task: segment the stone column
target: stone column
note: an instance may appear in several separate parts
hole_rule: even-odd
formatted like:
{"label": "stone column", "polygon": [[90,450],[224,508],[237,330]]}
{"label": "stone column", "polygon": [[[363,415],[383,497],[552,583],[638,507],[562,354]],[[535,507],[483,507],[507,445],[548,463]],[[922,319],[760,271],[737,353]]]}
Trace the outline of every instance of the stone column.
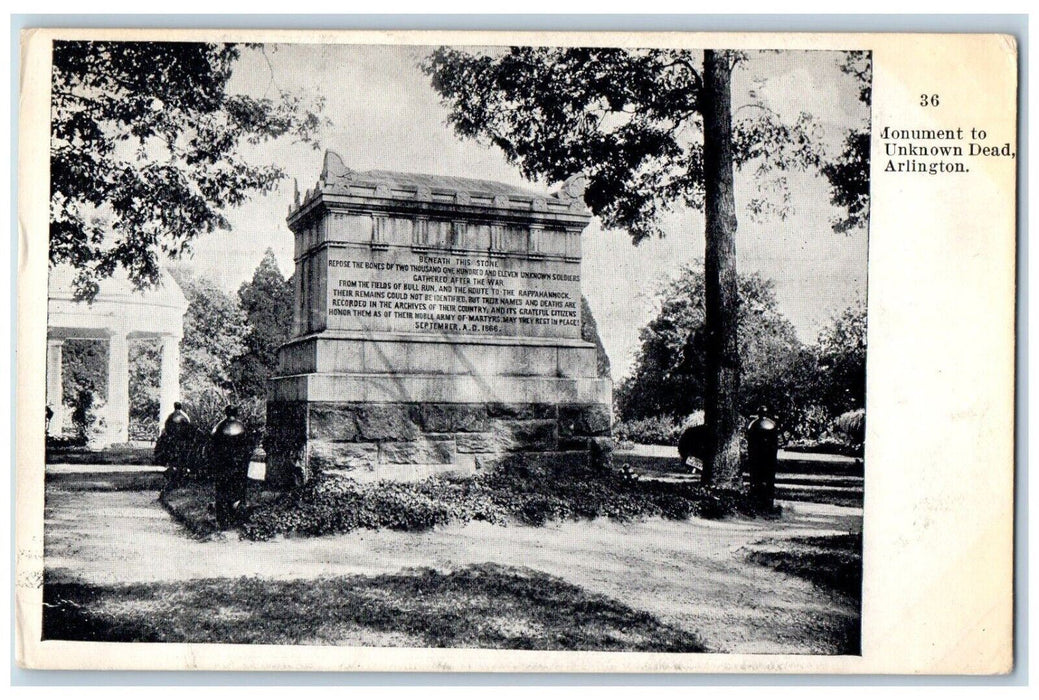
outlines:
{"label": "stone column", "polygon": [[117,331],[112,334],[109,341],[108,372],[108,405],[107,410],[108,444],[128,442],[129,402],[129,365],[127,336],[125,332]]}
{"label": "stone column", "polygon": [[61,437],[64,420],[62,361],[62,351],[63,341],[59,339],[48,339],[47,343],[46,390],[46,403],[53,412],[48,428],[48,434],[55,437]]}
{"label": "stone column", "polygon": [[180,359],[179,338],[172,335],[163,335],[161,339],[161,360],[159,397],[160,411],[159,420],[161,429],[163,422],[174,410],[173,405],[179,398],[180,389],[179,385]]}

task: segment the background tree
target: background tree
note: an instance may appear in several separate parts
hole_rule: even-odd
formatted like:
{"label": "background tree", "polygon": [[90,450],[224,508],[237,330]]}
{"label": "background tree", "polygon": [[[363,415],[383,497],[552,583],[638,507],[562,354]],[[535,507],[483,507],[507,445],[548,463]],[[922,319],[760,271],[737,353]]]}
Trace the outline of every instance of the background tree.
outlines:
{"label": "background tree", "polygon": [[171,272],[183,291],[189,303],[184,319],[184,334],[181,343],[181,394],[188,402],[197,402],[203,394],[218,393],[225,403],[232,401],[238,394],[233,378],[233,361],[246,350],[245,338],[249,330],[245,316],[235,297],[224,292],[208,279],[193,276],[185,271],[173,269]]}
{"label": "background tree", "polygon": [[581,302],[581,334],[582,340],[594,344],[596,349],[596,373],[599,378],[607,378],[611,377],[610,366],[610,361],[602,341],[590,306],[585,296],[582,293]]}
{"label": "background tree", "polygon": [[154,440],[158,437],[160,423],[165,420],[166,416],[159,416],[160,403],[159,388],[161,373],[161,343],[154,339],[134,339],[128,344],[129,360],[129,386],[130,420],[129,425],[130,439]]}
{"label": "background tree", "polygon": [[[659,311],[640,333],[641,342],[632,373],[619,385],[616,394],[618,413],[623,420],[631,420],[667,416],[680,420],[704,407],[707,366],[702,348],[705,324],[705,276],[701,266],[686,267],[662,292]],[[762,402],[785,417],[790,413],[786,378],[795,373],[805,351],[788,319],[780,311],[773,283],[757,274],[738,276],[739,311],[738,326],[738,344],[743,375],[739,408],[743,416],[749,416]]]}
{"label": "background tree", "polygon": [[322,122],[318,115],[323,103],[276,90],[276,98],[256,98],[227,92],[232,70],[243,49],[240,45],[170,42],[54,41],[53,53],[51,123],[50,263],[69,263],[77,268],[76,293],[80,298],[93,299],[99,283],[121,265],[138,288],[157,282],[161,256],[176,257],[188,250],[194,237],[229,226],[222,210],[244,203],[252,194],[270,192],[285,174],[276,164],[250,164],[243,156],[241,146],[284,136],[311,143]]}
{"label": "background tree", "polygon": [[85,418],[91,406],[107,398],[107,364],[108,352],[106,340],[70,339],[64,341],[62,351],[62,368],[63,402],[66,408],[66,417],[73,422],[77,435],[82,435],[85,427],[79,422]]}
{"label": "background tree", "polygon": [[268,248],[251,280],[242,284],[238,291],[239,304],[245,315],[249,328],[244,338],[245,351],[232,361],[232,381],[242,395],[252,397],[266,397],[268,379],[273,375],[277,367],[278,350],[290,336],[292,324],[294,295],[292,279],[286,280],[281,274],[273,250]]}
{"label": "background tree", "polygon": [[[869,206],[870,131],[868,123],[848,131],[842,153],[821,168],[831,186],[831,202],[842,209],[844,215],[833,222],[836,231],[845,233],[857,228],[864,228],[868,222]],[[846,54],[841,70],[858,81],[860,102],[867,106],[871,104],[872,70],[871,52],[855,51]]]}
{"label": "background tree", "polygon": [[107,397],[107,363],[108,353],[106,340],[76,339],[69,339],[64,341],[62,348],[62,390],[65,403],[69,405],[84,391],[93,392],[100,398]]}
{"label": "background tree", "polygon": [[817,386],[815,393],[819,402],[834,416],[844,412],[865,407],[866,375],[866,311],[863,304],[859,303],[848,307],[834,317],[820,333],[814,349],[818,361]]}
{"label": "background tree", "polygon": [[[820,154],[811,134],[811,119],[803,113],[789,123],[762,104],[738,119],[732,119],[730,73],[735,63],[747,63],[747,55],[723,52],[653,49],[511,47],[503,50],[471,51],[440,47],[421,66],[450,108],[449,119],[458,134],[499,147],[527,178],[560,181],[579,171],[588,177],[585,201],[606,227],[626,229],[636,243],[653,234],[661,234],[659,214],[680,204],[707,211],[707,273],[711,280],[707,303],[707,350],[711,364],[708,409],[711,439],[706,470],[712,483],[726,487],[739,482],[735,411],[739,387],[738,353],[734,349],[738,299],[735,293],[735,209],[732,199],[732,168],[754,164],[757,177],[770,177],[790,169],[820,166]],[[762,202],[750,202],[752,209],[764,211]]]}

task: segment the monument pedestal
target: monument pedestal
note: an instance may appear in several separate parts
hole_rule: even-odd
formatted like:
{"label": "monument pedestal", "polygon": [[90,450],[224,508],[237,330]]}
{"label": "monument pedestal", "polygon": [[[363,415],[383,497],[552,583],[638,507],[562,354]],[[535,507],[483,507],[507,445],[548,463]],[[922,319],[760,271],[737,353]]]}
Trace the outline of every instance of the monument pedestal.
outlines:
{"label": "monument pedestal", "polygon": [[590,217],[580,200],[565,193],[547,199],[499,183],[375,171],[353,174],[330,152],[319,184],[290,212],[289,225],[296,235],[296,337],[282,348],[280,374],[271,381],[267,420],[268,479],[281,484],[297,483],[320,473],[335,473],[359,479],[414,479],[442,471],[469,473],[514,463],[588,464],[609,452],[612,382],[596,375],[596,347],[581,339],[580,234]]}

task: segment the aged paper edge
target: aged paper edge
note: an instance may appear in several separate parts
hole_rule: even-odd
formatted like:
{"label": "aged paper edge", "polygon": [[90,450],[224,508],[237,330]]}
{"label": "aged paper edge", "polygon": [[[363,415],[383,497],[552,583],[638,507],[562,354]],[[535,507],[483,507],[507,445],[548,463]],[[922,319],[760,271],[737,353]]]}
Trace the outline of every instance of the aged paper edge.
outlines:
{"label": "aged paper edge", "polygon": [[[1016,144],[1017,48],[1013,38],[1005,35],[704,33],[183,30],[48,29],[23,31],[19,137],[18,386],[16,513],[16,658],[23,667],[59,669],[140,669],[575,672],[919,673],[1009,673],[1012,662],[1015,168],[992,167],[965,186],[943,179],[940,199],[924,184],[880,176],[877,131],[884,124],[922,128],[978,124]],[[46,298],[50,41],[61,38],[391,44],[686,46],[695,48],[872,50],[874,62],[872,209],[869,246],[868,427],[865,514],[863,653],[860,657],[616,653],[172,644],[125,644],[39,641],[43,534],[43,347],[47,315],[39,311]],[[914,113],[912,96],[920,91],[962,94],[964,85],[983,85],[996,100],[959,100],[952,109],[924,116]],[[955,316],[926,304],[942,298],[954,300]],[[984,241],[949,233],[983,227]],[[920,364],[920,353],[945,350],[935,361]]]}

